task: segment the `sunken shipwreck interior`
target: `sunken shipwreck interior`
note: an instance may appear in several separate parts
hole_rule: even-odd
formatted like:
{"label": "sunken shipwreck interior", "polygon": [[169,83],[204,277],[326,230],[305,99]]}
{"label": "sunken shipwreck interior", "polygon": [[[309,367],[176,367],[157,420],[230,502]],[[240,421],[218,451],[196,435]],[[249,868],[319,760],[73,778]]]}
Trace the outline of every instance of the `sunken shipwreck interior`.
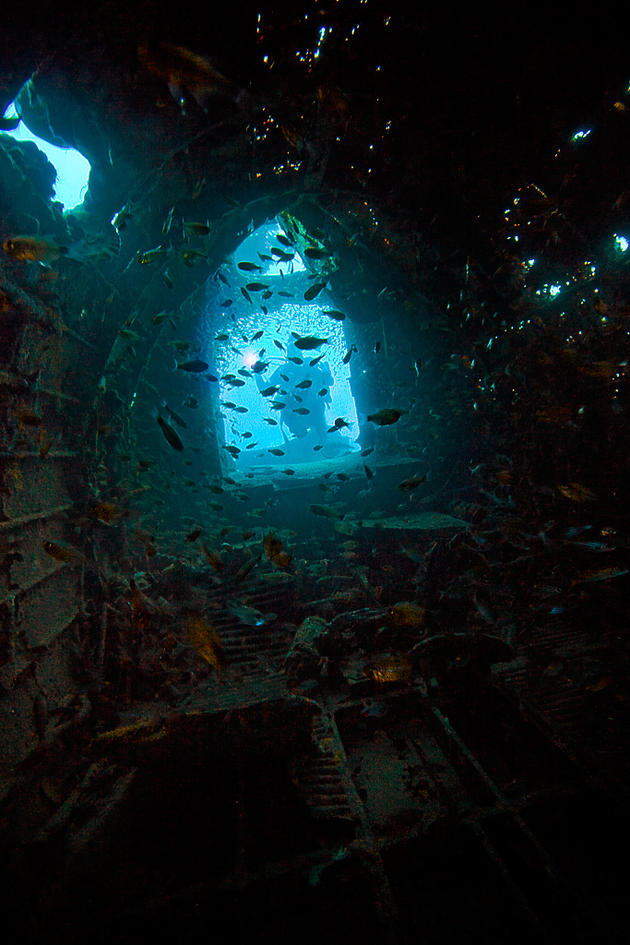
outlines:
{"label": "sunken shipwreck interior", "polygon": [[114,1],[104,4],[45,4],[1,16],[0,57],[0,852],[3,919],[27,942],[427,943],[626,942],[628,817],[630,526],[628,510],[630,375],[630,63],[619,23],[466,11],[457,15],[376,0],[199,6]]}

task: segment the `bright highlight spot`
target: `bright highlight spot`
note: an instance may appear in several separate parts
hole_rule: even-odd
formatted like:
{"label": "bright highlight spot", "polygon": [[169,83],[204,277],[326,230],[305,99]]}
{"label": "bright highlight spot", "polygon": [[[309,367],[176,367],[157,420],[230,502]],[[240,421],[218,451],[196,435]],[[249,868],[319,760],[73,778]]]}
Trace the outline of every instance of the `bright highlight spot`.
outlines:
{"label": "bright highlight spot", "polygon": [[629,244],[628,239],[622,236],[616,234],[614,235],[615,245],[615,249],[622,253],[627,251]]}
{"label": "bright highlight spot", "polygon": [[592,129],[580,129],[572,135],[570,140],[573,142],[577,142],[586,138],[591,134]]}

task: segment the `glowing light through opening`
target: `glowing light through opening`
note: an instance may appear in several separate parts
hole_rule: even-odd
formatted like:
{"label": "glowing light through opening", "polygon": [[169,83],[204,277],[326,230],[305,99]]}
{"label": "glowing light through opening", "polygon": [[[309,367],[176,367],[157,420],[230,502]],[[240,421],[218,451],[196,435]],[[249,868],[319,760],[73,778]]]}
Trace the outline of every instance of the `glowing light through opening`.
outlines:
{"label": "glowing light through opening", "polygon": [[[245,239],[234,254],[234,261],[237,267],[239,263],[252,262],[260,266],[260,271],[251,275],[254,280],[276,276],[280,277],[306,271],[306,267],[298,254],[278,240],[278,234],[284,235],[282,228],[276,223],[272,223],[264,227],[261,227]],[[288,256],[293,255],[292,260],[273,257],[271,249],[279,249]],[[269,258],[261,259],[260,254]]]}
{"label": "glowing light through opening", "polygon": [[[216,360],[216,370],[220,378],[219,387],[221,414],[223,419],[225,444],[237,447],[241,451],[235,467],[265,464],[273,461],[273,454],[265,453],[269,448],[286,448],[281,423],[283,410],[274,409],[273,402],[283,402],[282,394],[263,398],[253,377],[247,378],[238,373],[241,368],[250,369],[264,350],[261,360],[269,363],[269,367],[261,376],[265,388],[275,370],[286,362],[286,353],[274,344],[275,339],[286,349],[292,339],[292,330],[302,335],[311,334],[330,339],[328,343],[315,350],[302,352],[305,367],[323,352],[322,366],[327,365],[335,381],[330,388],[331,404],[325,404],[326,424],[331,427],[337,417],[343,417],[351,426],[325,435],[332,442],[341,439],[347,450],[359,449],[353,445],[359,431],[357,414],[350,386],[350,365],[341,363],[347,348],[342,328],[323,315],[319,305],[287,304],[267,315],[258,310],[235,320],[233,338],[263,330],[255,351],[248,347],[240,351],[227,342],[220,347]],[[309,438],[299,462],[308,462],[320,459]],[[246,381],[243,386],[234,386],[223,378],[231,374]],[[292,440],[292,435],[285,425],[284,432]],[[269,419],[275,420],[277,425],[268,424]],[[252,433],[251,437],[243,437],[243,433]],[[326,448],[320,458],[326,458]],[[245,413],[236,408],[246,408]]]}
{"label": "glowing light through opening", "polygon": [[258,359],[258,355],[257,351],[251,350],[245,350],[243,353],[243,363],[246,368],[251,368],[255,364]]}
{"label": "glowing light through opening", "polygon": [[[310,304],[303,301],[306,267],[296,248],[287,246],[278,236],[287,238],[275,219],[249,235],[234,253],[233,270],[223,269],[225,277],[229,279],[233,301],[228,311],[221,311],[222,289],[218,290],[218,300],[209,308],[209,324],[215,337],[213,372],[219,377],[217,422],[223,425],[224,466],[232,475],[245,474],[251,469],[263,465],[277,468],[280,476],[285,468],[330,459],[344,452],[358,450],[359,423],[350,384],[351,365],[342,363],[348,347],[342,325],[322,313],[337,306],[326,289]],[[311,417],[325,424],[324,431],[335,426],[338,417],[349,423],[330,433],[312,430],[304,437],[295,436],[290,422],[294,408],[309,410]],[[294,338],[292,333],[327,338],[328,342],[311,350],[287,351]],[[310,362],[319,359],[323,372],[332,374],[333,384],[313,374]],[[249,280],[264,283],[265,289],[251,287],[251,302],[238,289]],[[252,369],[258,360],[269,364],[264,372],[255,373]],[[263,397],[261,390],[278,385],[279,393]],[[301,381],[313,377],[312,387],[298,388],[298,374]],[[288,355],[302,357],[301,366],[287,360]],[[271,248],[280,249],[286,258],[272,257]],[[330,390],[330,404],[319,392],[319,388]],[[278,455],[270,454],[271,449],[284,451]],[[286,381],[278,378],[281,373],[291,378]],[[239,268],[239,263],[251,264],[244,269]],[[303,400],[294,401],[295,394]]]}
{"label": "glowing light through opening", "polygon": [[[33,134],[22,121],[15,130],[3,132],[20,141],[33,141],[53,165],[57,173],[55,185],[55,199],[62,203],[65,209],[71,209],[82,202],[87,186],[91,166],[85,157],[73,148],[64,149],[51,144]],[[13,102],[6,110],[3,117],[10,118],[18,115]]]}

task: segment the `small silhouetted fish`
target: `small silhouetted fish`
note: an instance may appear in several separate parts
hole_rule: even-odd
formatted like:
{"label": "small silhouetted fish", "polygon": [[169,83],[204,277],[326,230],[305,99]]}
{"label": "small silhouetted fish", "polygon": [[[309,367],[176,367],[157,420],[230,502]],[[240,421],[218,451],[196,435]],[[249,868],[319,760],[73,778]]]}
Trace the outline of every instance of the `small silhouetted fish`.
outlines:
{"label": "small silhouetted fish", "polygon": [[400,491],[411,491],[418,487],[421,484],[425,482],[427,478],[426,474],[422,475],[415,475],[400,482],[397,487]]}
{"label": "small silhouetted fish", "polygon": [[207,362],[197,359],[186,361],[187,362],[176,362],[177,369],[195,373],[200,373],[206,371],[209,366]]}
{"label": "small silhouetted fish", "polygon": [[175,207],[173,205],[170,209],[163,223],[162,228],[162,233],[165,235],[169,233],[172,226],[175,211]]}
{"label": "small silhouetted fish", "polygon": [[275,618],[275,614],[264,615],[256,609],[239,602],[233,602],[229,604],[228,609],[242,624],[252,627],[258,627],[263,625],[268,621]]}
{"label": "small silhouetted fish", "polygon": [[250,262],[245,261],[238,263],[238,268],[244,271],[252,272],[255,271],[261,271],[261,267],[257,264]]}
{"label": "small silhouetted fish", "polygon": [[210,232],[210,228],[208,224],[199,222],[189,221],[182,221],[182,226],[185,231],[192,235],[208,235]]}
{"label": "small silhouetted fish", "polygon": [[391,425],[398,421],[401,416],[408,411],[402,411],[395,408],[385,408],[375,413],[367,416],[367,420],[380,426]]}
{"label": "small silhouetted fish", "polygon": [[323,314],[337,321],[343,321],[346,317],[344,313],[338,310],[324,310]]}
{"label": "small silhouetted fish", "polygon": [[320,293],[326,286],[327,282],[317,282],[310,286],[304,293],[304,298],[306,301],[310,301],[317,297]]}
{"label": "small silhouetted fish", "polygon": [[350,427],[350,423],[342,417],[337,417],[328,432],[333,432],[341,429],[345,427]]}
{"label": "small silhouetted fish", "polygon": [[180,438],[173,428],[158,414],[157,421],[168,443],[175,449],[179,451],[183,451],[184,447]]}
{"label": "small silhouetted fish", "polygon": [[311,504],[309,507],[314,514],[324,517],[331,518],[337,518],[342,519],[345,514],[340,513],[335,509],[330,506],[317,504]]}
{"label": "small silhouetted fish", "polygon": [[313,336],[299,336],[296,332],[291,332],[295,338],[295,347],[301,350],[313,350],[320,347],[323,344],[328,342],[328,338],[320,338]]}
{"label": "small silhouetted fish", "polygon": [[241,292],[248,302],[252,302],[251,296],[250,296],[245,287],[240,287]]}

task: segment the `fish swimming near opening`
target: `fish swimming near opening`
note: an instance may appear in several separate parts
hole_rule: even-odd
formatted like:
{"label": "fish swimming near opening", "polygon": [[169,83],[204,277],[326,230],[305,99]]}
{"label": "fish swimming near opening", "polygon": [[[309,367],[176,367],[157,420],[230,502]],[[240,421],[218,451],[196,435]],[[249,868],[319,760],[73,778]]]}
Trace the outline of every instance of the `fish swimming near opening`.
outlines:
{"label": "fish swimming near opening", "polygon": [[256,271],[258,272],[262,271],[262,267],[260,265],[247,261],[242,261],[237,264],[239,269],[243,270],[241,271],[252,272]]}
{"label": "fish swimming near opening", "polygon": [[33,236],[16,236],[3,241],[3,249],[6,254],[20,261],[29,262],[37,262],[47,265],[69,254],[69,247],[41,238]]}
{"label": "fish swimming near opening", "polygon": [[182,228],[187,234],[201,236],[208,235],[210,232],[210,227],[208,223],[204,223],[193,221],[182,221]]}
{"label": "fish swimming near opening", "polygon": [[255,608],[238,601],[231,601],[228,606],[229,612],[235,616],[241,624],[251,627],[260,627],[272,621],[277,616],[274,614],[264,614]]}
{"label": "fish swimming near opening", "polygon": [[373,414],[367,416],[367,420],[380,426],[391,425],[395,423],[408,411],[400,410],[396,408],[384,408]]}
{"label": "fish swimming near opening", "polygon": [[304,293],[304,298],[306,301],[310,301],[317,297],[326,286],[328,284],[325,282],[317,282],[310,286]]}
{"label": "fish swimming near opening", "polygon": [[321,338],[313,336],[300,336],[295,332],[291,332],[295,339],[294,346],[300,350],[314,350],[318,348],[323,344],[328,343],[328,338]]}
{"label": "fish swimming near opening", "polygon": [[201,616],[189,616],[186,628],[188,639],[200,657],[205,660],[217,673],[222,668],[224,661],[223,649],[219,636],[212,626]]}
{"label": "fish swimming near opening", "polygon": [[173,98],[184,112],[185,94],[191,97],[203,111],[207,111],[208,104],[215,97],[229,98],[240,104],[243,98],[244,92],[222,74],[204,57],[184,47],[164,42],[154,44],[142,43],[138,46],[138,59],[147,71],[166,82]]}
{"label": "fish swimming near opening", "polygon": [[182,362],[175,362],[175,370],[182,370],[193,373],[202,373],[209,368],[209,364],[203,360],[198,359]]}
{"label": "fish swimming near opening", "polygon": [[69,563],[83,563],[85,559],[84,555],[77,549],[63,542],[48,540],[42,540],[43,550],[51,557],[58,561]]}
{"label": "fish swimming near opening", "polygon": [[183,451],[184,447],[180,438],[176,432],[167,421],[158,414],[156,418],[165,438],[172,448],[178,451]]}

